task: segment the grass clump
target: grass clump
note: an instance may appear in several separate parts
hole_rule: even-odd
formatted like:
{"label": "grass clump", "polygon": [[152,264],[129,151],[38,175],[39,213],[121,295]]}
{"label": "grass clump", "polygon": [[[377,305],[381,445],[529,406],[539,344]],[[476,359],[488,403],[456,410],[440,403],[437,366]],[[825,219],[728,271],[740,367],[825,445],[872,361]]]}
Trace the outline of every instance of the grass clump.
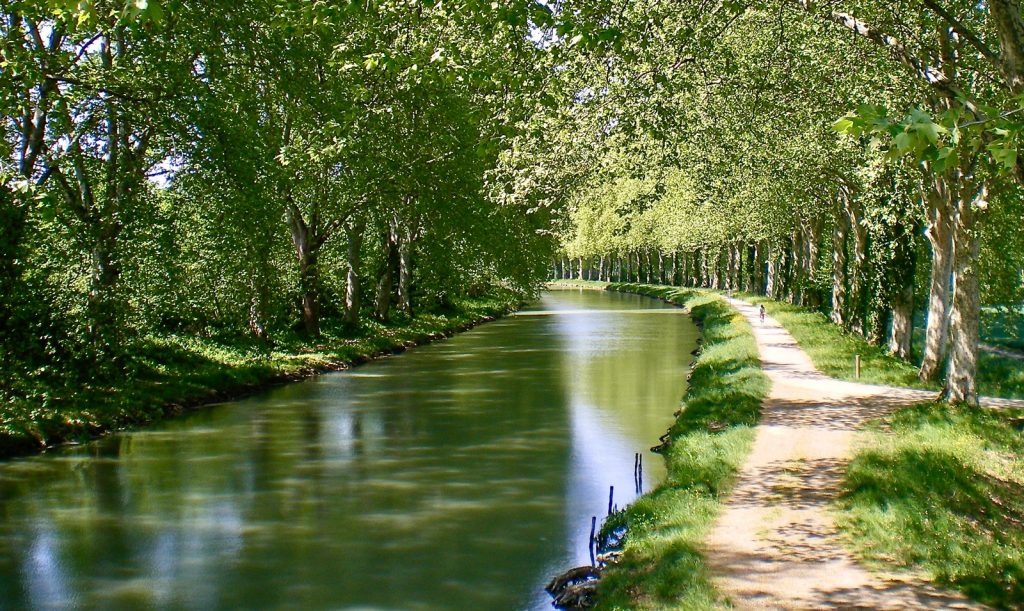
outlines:
{"label": "grass clump", "polygon": [[321,371],[341,368],[424,341],[449,334],[481,320],[507,313],[518,304],[512,293],[498,296],[461,300],[445,312],[423,313],[413,317],[397,317],[389,325],[366,319],[358,329],[350,329],[339,321],[326,321],[321,336],[311,340],[296,334],[277,336],[272,347],[251,339],[205,337],[173,334],[138,338],[126,355],[125,375],[102,382],[83,383],[79,380],[68,380],[63,386],[41,381],[20,397],[0,402],[0,458],[33,452],[61,443],[86,440],[109,431],[144,425],[177,414],[188,407],[233,398],[269,384],[300,379]]}
{"label": "grass clump", "polygon": [[989,396],[1011,398],[1024,398],[1024,360],[1015,359],[990,353],[982,352],[979,356],[978,363],[977,382],[979,390],[983,395]]}
{"label": "grass clump", "polygon": [[762,401],[770,386],[766,376],[761,372],[758,352],[751,329],[746,320],[714,292],[658,286],[614,284],[609,289],[661,298],[687,308],[702,327],[702,349],[694,364],[689,387],[663,453],[669,473],[662,484],[610,519],[603,529],[607,532],[625,525],[628,529],[622,561],[609,567],[599,585],[599,609],[707,609],[719,599],[705,566],[701,547],[742,464],[751,449]]}
{"label": "grass clump", "polygon": [[927,571],[936,582],[953,586],[978,601],[1001,608],[1020,608],[1024,597],[1024,433],[1024,411],[994,411],[932,403],[908,407],[875,424],[868,440],[848,467],[838,521],[859,554],[867,561]]}

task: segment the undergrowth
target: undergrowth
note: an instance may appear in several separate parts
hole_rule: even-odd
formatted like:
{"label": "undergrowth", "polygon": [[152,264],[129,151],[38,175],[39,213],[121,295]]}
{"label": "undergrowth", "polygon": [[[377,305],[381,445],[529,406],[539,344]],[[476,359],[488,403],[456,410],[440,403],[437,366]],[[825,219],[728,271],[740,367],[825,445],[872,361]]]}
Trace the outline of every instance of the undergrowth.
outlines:
{"label": "undergrowth", "polygon": [[[885,347],[872,345],[861,336],[848,332],[833,323],[821,312],[755,295],[741,294],[742,299],[751,303],[764,305],[768,314],[775,319],[793,336],[821,372],[834,378],[871,384],[898,386],[940,391],[939,383],[919,381],[917,365],[891,355]],[[1010,398],[1024,398],[1024,361],[981,351],[979,355],[977,382],[980,393],[987,396]],[[856,378],[854,362],[856,354],[861,356],[862,369],[860,380]]]}

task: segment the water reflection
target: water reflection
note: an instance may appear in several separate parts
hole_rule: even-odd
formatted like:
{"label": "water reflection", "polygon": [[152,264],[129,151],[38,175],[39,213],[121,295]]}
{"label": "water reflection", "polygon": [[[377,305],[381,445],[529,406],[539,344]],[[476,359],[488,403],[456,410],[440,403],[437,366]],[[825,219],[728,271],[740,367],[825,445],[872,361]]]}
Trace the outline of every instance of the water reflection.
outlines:
{"label": "water reflection", "polygon": [[[499,321],[434,346],[201,412],[152,430],[107,438],[91,445],[0,465],[0,608],[252,608],[503,609],[548,607],[538,587],[552,571],[585,558],[590,516],[606,511],[608,486],[614,484],[619,505],[632,498],[633,453],[651,447],[668,425],[679,398],[696,331],[683,315],[635,316],[639,312],[670,313],[653,300],[613,294],[561,292],[546,295],[533,314]],[[660,459],[646,455],[648,483],[661,476]]]}

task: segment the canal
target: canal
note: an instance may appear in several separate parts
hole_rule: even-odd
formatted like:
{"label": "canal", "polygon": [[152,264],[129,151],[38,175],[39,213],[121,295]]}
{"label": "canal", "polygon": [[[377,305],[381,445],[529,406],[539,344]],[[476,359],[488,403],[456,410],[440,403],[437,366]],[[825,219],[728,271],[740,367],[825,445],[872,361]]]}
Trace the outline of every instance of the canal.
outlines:
{"label": "canal", "polygon": [[683,311],[648,298],[605,292],[553,291],[521,313],[438,343],[356,368],[283,387],[247,399],[208,408],[158,426],[0,464],[0,609],[136,609],[321,608],[344,609],[550,609],[541,587],[554,572],[588,561],[589,518],[606,514],[609,486],[615,486],[616,505],[634,498],[634,453],[644,451],[646,488],[665,476],[661,459],[647,451],[669,427],[681,396],[698,332]]}

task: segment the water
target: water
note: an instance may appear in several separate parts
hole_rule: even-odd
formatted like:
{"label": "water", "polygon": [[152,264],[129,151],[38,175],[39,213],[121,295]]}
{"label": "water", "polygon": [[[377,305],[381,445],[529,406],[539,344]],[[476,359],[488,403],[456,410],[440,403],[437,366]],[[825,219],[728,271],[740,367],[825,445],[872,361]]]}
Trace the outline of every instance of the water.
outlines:
{"label": "water", "polygon": [[590,515],[605,515],[610,484],[620,505],[633,499],[633,452],[645,451],[645,487],[664,477],[662,459],[646,451],[668,427],[681,394],[697,331],[681,311],[646,298],[609,293],[560,291],[546,294],[532,310],[405,354],[202,411],[157,427],[0,465],[0,608],[185,609],[268,608],[397,609],[550,609],[542,584],[558,570],[587,562]]}

